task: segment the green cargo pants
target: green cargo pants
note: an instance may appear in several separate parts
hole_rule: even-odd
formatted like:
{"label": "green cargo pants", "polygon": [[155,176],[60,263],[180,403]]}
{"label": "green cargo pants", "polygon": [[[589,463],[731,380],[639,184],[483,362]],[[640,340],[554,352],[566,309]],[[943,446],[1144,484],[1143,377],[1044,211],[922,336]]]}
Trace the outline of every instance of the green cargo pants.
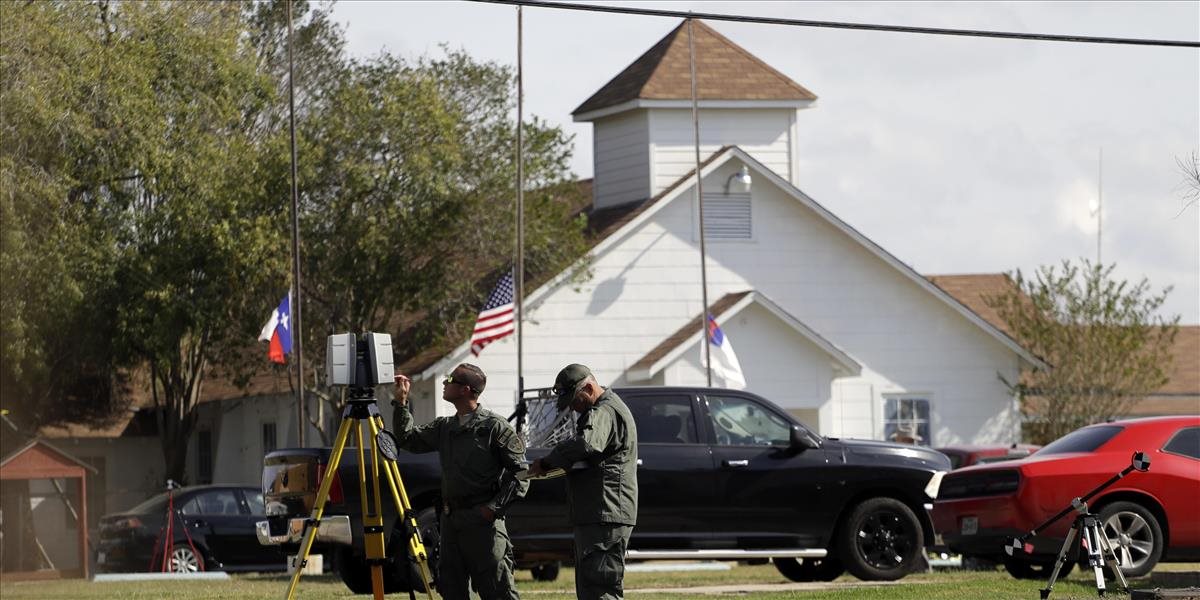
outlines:
{"label": "green cargo pants", "polygon": [[577,598],[581,600],[618,600],[623,598],[623,585],[625,554],[633,527],[626,525],[606,523],[575,526],[575,582]]}
{"label": "green cargo pants", "polygon": [[469,600],[471,586],[483,600],[519,600],[513,576],[514,565],[511,542],[503,519],[489,521],[480,515],[477,507],[452,511],[449,515],[442,514],[440,536],[440,554],[438,564],[438,592],[445,600]]}

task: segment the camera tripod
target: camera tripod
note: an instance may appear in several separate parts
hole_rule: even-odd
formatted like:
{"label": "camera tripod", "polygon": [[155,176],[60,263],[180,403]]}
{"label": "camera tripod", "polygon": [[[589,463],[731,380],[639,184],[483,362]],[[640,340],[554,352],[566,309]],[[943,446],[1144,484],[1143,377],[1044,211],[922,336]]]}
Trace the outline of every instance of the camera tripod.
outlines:
{"label": "camera tripod", "polygon": [[1114,548],[1104,532],[1098,516],[1090,513],[1087,501],[1135,470],[1144,472],[1149,470],[1150,461],[1143,452],[1134,452],[1130,465],[1082,497],[1074,498],[1069,506],[1021,537],[1012,539],[1004,548],[1007,555],[1013,556],[1018,552],[1030,553],[1033,547],[1027,541],[1073,511],[1078,513],[1064,540],[1062,547],[1057,556],[1046,588],[1039,590],[1041,600],[1048,599],[1061,570],[1068,560],[1072,559],[1071,553],[1076,537],[1087,552],[1088,566],[1094,570],[1097,592],[1102,598],[1106,592],[1103,569],[1106,565],[1115,575],[1121,589],[1128,591],[1129,586],[1121,570]]}
{"label": "camera tripod", "polygon": [[[315,539],[332,484],[352,429],[356,437],[358,457],[358,481],[360,496],[364,545],[370,569],[374,600],[383,600],[384,590],[382,567],[386,560],[380,477],[381,465],[386,479],[388,490],[399,513],[407,536],[407,553],[417,564],[429,599],[433,600],[432,586],[426,549],[421,539],[415,516],[396,463],[397,445],[394,436],[383,427],[383,420],[370,388],[351,388],[351,397],[344,411],[328,466],[321,482],[311,516],[306,522],[304,535],[286,598],[292,600]],[[373,511],[368,504],[368,489],[363,428],[368,427],[372,438],[370,484]]]}

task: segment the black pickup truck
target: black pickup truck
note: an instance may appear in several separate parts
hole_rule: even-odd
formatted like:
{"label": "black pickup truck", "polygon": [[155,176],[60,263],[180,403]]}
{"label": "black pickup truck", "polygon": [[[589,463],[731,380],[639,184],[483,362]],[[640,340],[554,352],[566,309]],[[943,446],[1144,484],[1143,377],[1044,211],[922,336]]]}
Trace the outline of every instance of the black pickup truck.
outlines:
{"label": "black pickup truck", "polygon": [[[821,438],[771,402],[748,392],[711,388],[633,387],[614,390],[628,403],[637,423],[639,438],[639,519],[630,543],[628,560],[705,559],[772,560],[783,575],[795,581],[831,580],[846,571],[864,580],[895,580],[924,565],[924,545],[934,539],[929,513],[943,474],[951,469],[947,457],[927,448],[872,441]],[[507,519],[518,568],[531,568],[536,579],[554,579],[560,564],[572,560],[572,533],[566,517],[565,478],[534,481],[526,498],[511,507]],[[296,547],[284,534],[288,520],[308,516],[329,455],[329,449],[283,449],[265,456],[263,487],[271,520],[259,523],[260,542]],[[322,551],[334,554],[334,568],[352,591],[367,594],[371,587],[363,551],[356,451],[346,450],[325,515],[349,515],[354,540],[348,545],[324,543]],[[440,470],[436,455],[400,453],[399,467],[432,560],[436,560],[437,516]],[[388,592],[406,589],[411,573],[392,505],[385,501],[385,530],[391,532],[385,581]],[[526,457],[533,460],[547,453],[546,433],[522,429],[531,442]],[[524,399],[517,412],[522,418],[553,411],[553,401],[526,405]],[[570,413],[551,415],[544,430],[570,431]]]}

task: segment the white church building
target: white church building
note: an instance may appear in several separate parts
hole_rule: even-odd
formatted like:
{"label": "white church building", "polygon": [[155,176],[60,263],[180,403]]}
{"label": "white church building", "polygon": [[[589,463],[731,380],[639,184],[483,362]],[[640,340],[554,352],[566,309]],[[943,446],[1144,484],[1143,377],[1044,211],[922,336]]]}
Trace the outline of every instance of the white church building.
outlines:
{"label": "white church building", "polygon": [[[816,96],[701,22],[695,22],[701,173],[709,310],[737,352],[748,390],[770,399],[824,435],[908,441],[926,445],[1018,442],[1021,434],[1018,401],[1000,380],[1015,381],[1022,366],[1040,365],[1039,360],[995,326],[820,205],[799,187],[797,149],[806,110],[814,109]],[[695,155],[688,55],[688,28],[684,22],[573,111],[574,120],[594,125],[593,205],[586,211],[597,235],[587,259],[593,277],[581,285],[569,280],[569,270],[526,294],[522,360],[525,387],[550,387],[558,370],[572,361],[589,365],[603,385],[706,385],[701,332],[700,210],[696,200]],[[418,421],[453,412],[440,398],[440,379],[462,361],[478,364],[489,376],[484,405],[507,415],[517,396],[517,345],[510,335],[473,357],[466,341],[437,358],[400,364],[399,369],[413,376]]]}

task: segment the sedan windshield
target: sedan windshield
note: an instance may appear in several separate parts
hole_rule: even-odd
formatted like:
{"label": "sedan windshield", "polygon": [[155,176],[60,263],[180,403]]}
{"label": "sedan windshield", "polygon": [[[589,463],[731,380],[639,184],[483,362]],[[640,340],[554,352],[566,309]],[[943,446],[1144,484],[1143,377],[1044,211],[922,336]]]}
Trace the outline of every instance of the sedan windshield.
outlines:
{"label": "sedan windshield", "polygon": [[1077,430],[1068,434],[1037,451],[1036,456],[1070,453],[1092,452],[1108,441],[1124,428],[1122,426],[1110,426],[1088,427]]}

